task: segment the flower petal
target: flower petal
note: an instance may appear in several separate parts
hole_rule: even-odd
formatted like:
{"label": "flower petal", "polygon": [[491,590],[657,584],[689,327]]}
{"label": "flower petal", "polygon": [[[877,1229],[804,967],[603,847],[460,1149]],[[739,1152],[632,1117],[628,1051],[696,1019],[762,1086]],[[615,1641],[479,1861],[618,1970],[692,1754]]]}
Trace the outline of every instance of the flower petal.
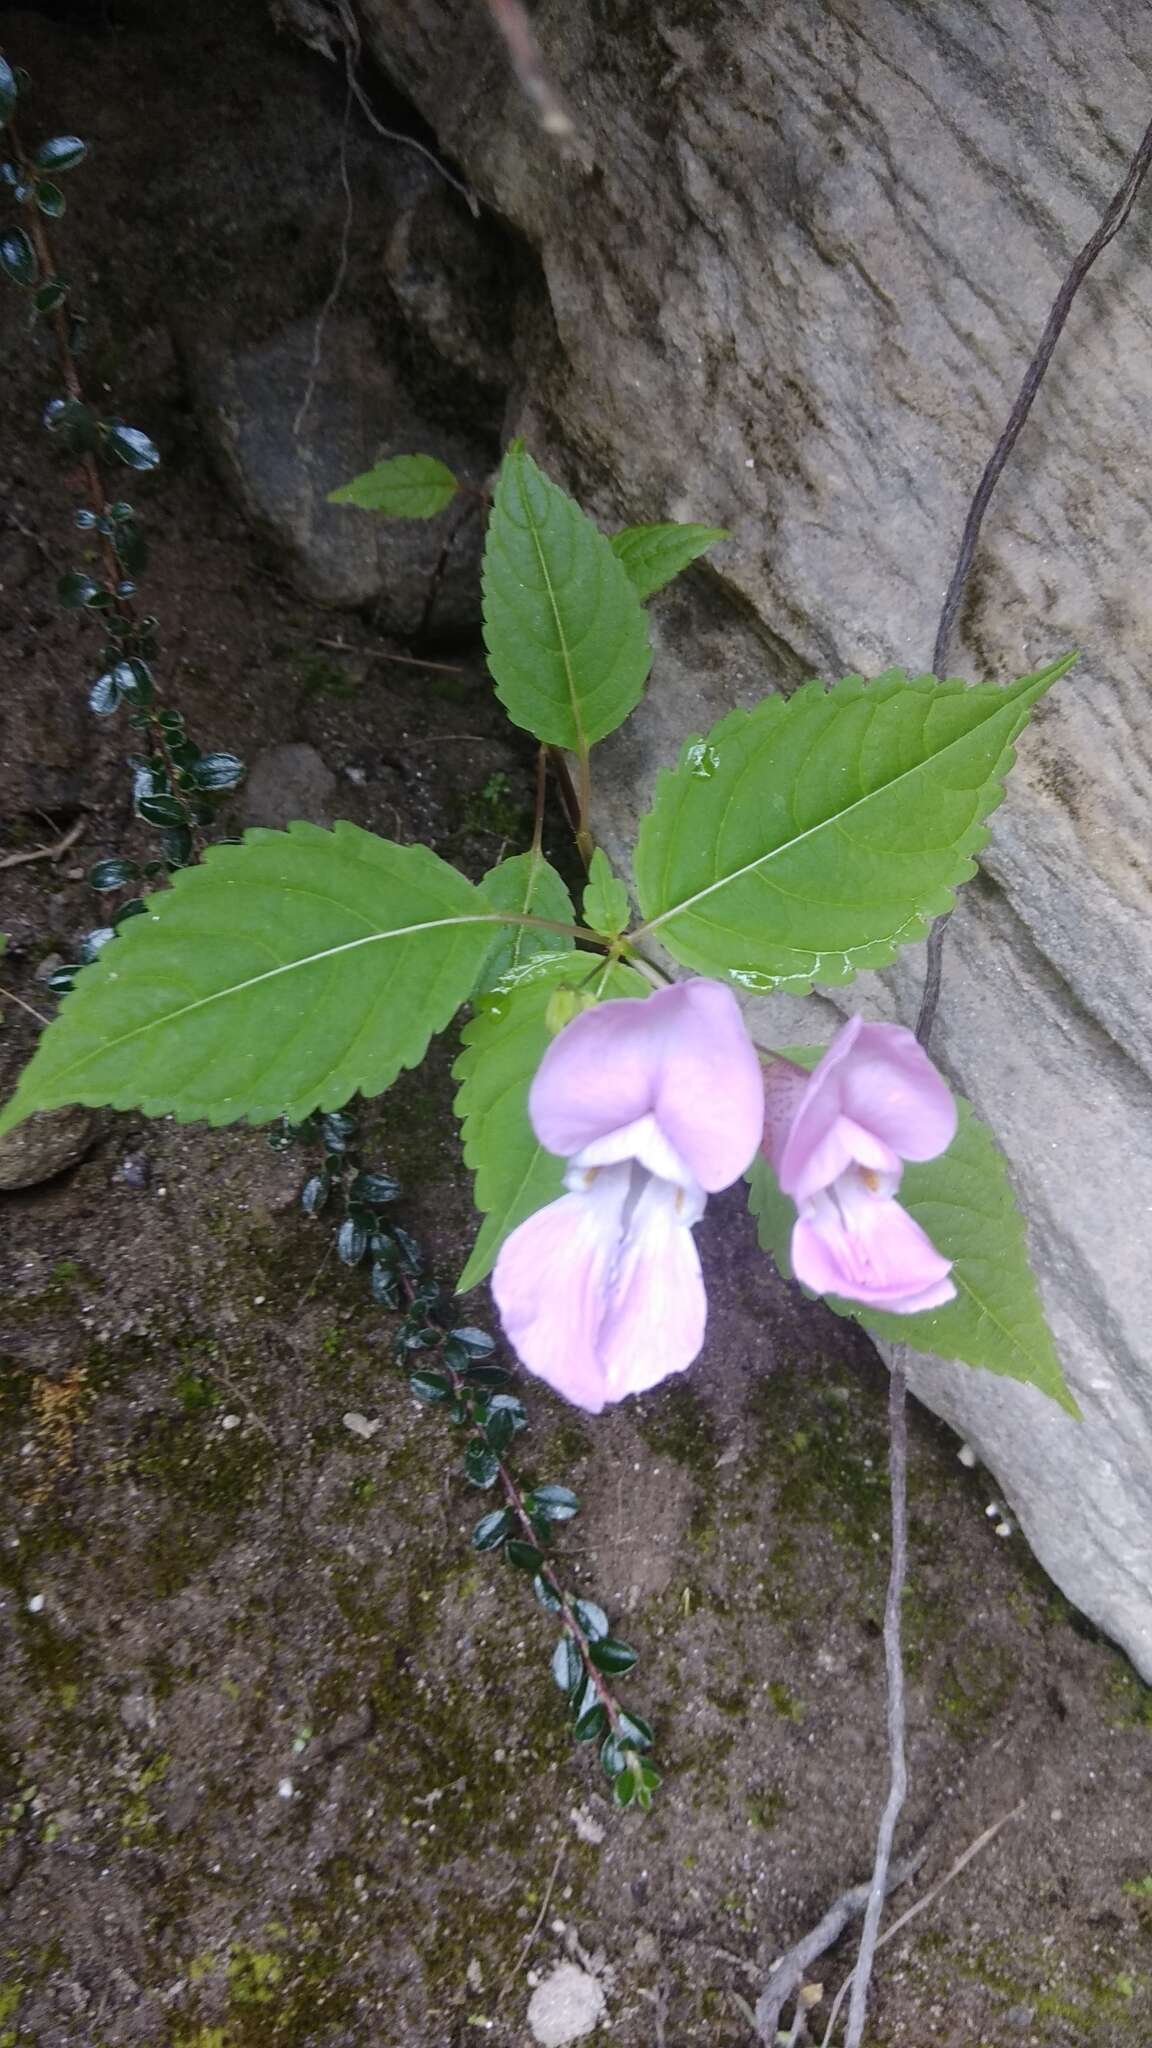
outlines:
{"label": "flower petal", "polygon": [[887,1173],[897,1171],[899,1159],[926,1160],[947,1149],[956,1131],[956,1108],[950,1091],[911,1032],[900,1026],[868,1023],[856,1016],[847,1021],[812,1073],[785,1138],[776,1140],[773,1161],[782,1190],[802,1204],[833,1182],[852,1160]]}
{"label": "flower petal", "polygon": [[942,1305],[954,1297],[956,1289],[948,1277],[952,1263],[939,1254],[922,1228],[897,1201],[869,1194],[860,1187],[847,1203],[822,1193],[806,1204],[793,1229],[790,1251],[794,1273],[803,1284],[819,1294],[829,1293],[896,1313],[909,1313]]}
{"label": "flower petal", "polygon": [[591,1174],[583,1191],[566,1195],[532,1215],[506,1238],[493,1273],[493,1294],[507,1336],[525,1366],[578,1406],[598,1414],[608,1397],[597,1343],[611,1274],[623,1231],[623,1214],[633,1175],[626,1165]]}
{"label": "flower petal", "polygon": [[763,1087],[759,1063],[734,997],[722,984],[697,978],[657,992],[644,1000],[614,1000],[582,1013],[563,1030],[547,1050],[533,1082],[529,1102],[530,1116],[542,1145],[569,1159],[650,1115],[689,1174],[711,1192],[737,1179],[754,1156],[763,1128]]}
{"label": "flower petal", "polygon": [[641,1193],[628,1228],[626,1242],[612,1283],[610,1300],[601,1329],[599,1347],[604,1373],[604,1399],[618,1400],[651,1387],[692,1364],[704,1342],[707,1314],[706,1292],[691,1227],[704,1209],[701,1195],[652,1178]]}

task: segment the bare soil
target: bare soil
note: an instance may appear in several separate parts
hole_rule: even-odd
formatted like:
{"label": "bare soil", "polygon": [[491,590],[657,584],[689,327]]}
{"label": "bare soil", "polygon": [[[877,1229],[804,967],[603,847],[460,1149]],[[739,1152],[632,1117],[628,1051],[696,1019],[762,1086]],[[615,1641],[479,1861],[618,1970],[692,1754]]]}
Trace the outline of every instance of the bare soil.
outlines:
{"label": "bare soil", "polygon": [[[690,1377],[593,1424],[531,1386],[523,1471],[576,1485],[585,1506],[562,1543],[569,1571],[642,1652],[623,1694],[655,1723],[663,1786],[650,1816],[615,1814],[593,1753],[572,1747],[547,1667],[555,1633],[524,1582],[466,1542],[485,1500],[462,1483],[450,1430],[408,1398],[391,1351],[392,1325],[297,1207],[302,1160],[249,1131],[207,1132],[116,1117],[74,1171],[2,1204],[0,1823],[0,2043],[6,2048],[422,2048],[527,2042],[530,1981],[569,1954],[601,1977],[616,2048],[742,2045],[765,1966],[867,1868],[885,1774],[880,1624],[887,1555],[883,1370],[866,1339],[775,1280],[736,1192],[712,1204],[699,1234],[714,1301],[709,1348]],[[329,285],[341,211],[335,156],[344,96],[337,71],[274,33],[262,8],[202,1],[77,14],[0,13],[3,47],[36,76],[36,128],[78,130],[97,146],[73,181],[62,247],[95,313],[87,376],[164,447],[165,468],[135,489],[156,549],[146,595],[163,622],[165,686],[199,737],[252,758],[272,743],[309,743],[339,779],[341,813],[404,840],[426,839],[476,877],[522,829],[531,789],[531,752],[500,718],[472,649],[457,675],[390,664],[366,621],[335,619],[294,597],[248,535],[207,465],[169,329],[199,291],[233,307],[237,335],[259,334],[315,308]],[[908,1601],[912,1790],[901,1840],[928,1853],[902,1904],[921,1898],[990,1822],[1013,1814],[995,1841],[880,1957],[872,2048],[1120,2048],[1152,2039],[1152,1697],[989,1516],[991,1481],[962,1467],[948,1434],[918,1413],[912,1430],[913,1582]],[[2,872],[6,986],[39,1010],[50,1004],[36,969],[101,917],[83,872],[98,855],[146,847],[125,800],[124,732],[87,714],[84,629],[54,606],[53,578],[71,559],[69,478],[36,423],[56,380],[11,291],[0,302],[6,382],[0,447],[4,846],[35,846],[82,816],[85,836],[66,859]],[[472,1230],[445,1044],[378,1107],[372,1152],[404,1182],[403,1217],[450,1279]],[[386,232],[387,146],[357,129],[351,167],[374,193],[348,288],[372,298],[372,235]],[[6,1002],[0,1079],[10,1082],[36,1033],[30,1018]],[[851,1959],[845,1944],[822,1972],[829,1996]],[[347,1429],[348,1410],[381,1423],[369,1439]]]}

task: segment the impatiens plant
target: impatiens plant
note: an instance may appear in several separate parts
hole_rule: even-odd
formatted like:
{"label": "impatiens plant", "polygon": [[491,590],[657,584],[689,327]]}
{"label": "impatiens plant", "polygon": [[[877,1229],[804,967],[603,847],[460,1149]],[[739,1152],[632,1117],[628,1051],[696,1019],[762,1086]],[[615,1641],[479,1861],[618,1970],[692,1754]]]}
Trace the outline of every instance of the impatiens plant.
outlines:
{"label": "impatiens plant", "polygon": [[[1002,1159],[978,1121],[957,1104],[909,1032],[853,1021],[808,1077],[816,1051],[769,1057],[754,1050],[731,991],[840,987],[922,938],[970,873],[1031,708],[1070,664],[1067,657],[1005,686],[890,673],[766,696],[684,743],[640,826],[631,891],[595,843],[591,752],[641,700],[652,661],[644,597],[720,537],[714,528],[657,525],[606,536],[515,444],[496,478],[484,563],[485,638],[494,685],[513,722],[533,733],[571,791],[574,835],[588,872],[580,919],[539,841],[474,882],[423,846],[401,846],[348,824],[253,831],[174,875],[79,976],[0,1119],[1,1130],[35,1110],[79,1101],[216,1124],[303,1119],[384,1090],[466,1008],[458,1106],[483,1224],[460,1286],[472,1288],[495,1266],[495,1297],[511,1342],[529,1368],[593,1411],[688,1365],[703,1343],[705,1307],[692,1231],[708,1194],[749,1173],[763,1239],[785,1271],[877,1331],[1032,1383],[1071,1406],[1038,1304]],[[423,458],[407,458],[396,504],[380,478],[350,501],[413,510]]]}
{"label": "impatiens plant", "polygon": [[[457,1291],[468,1294],[488,1277],[508,1341],[524,1366],[591,1413],[690,1367],[706,1341],[706,1293],[693,1234],[709,1196],[746,1176],[762,1239],[783,1271],[880,1335],[1030,1382],[1074,1411],[1039,1307],[1001,1154],[905,1029],[851,1018],[828,1050],[757,1045],[738,997],[843,985],[923,938],[970,873],[1031,708],[1068,666],[1069,657],[1003,686],[889,673],[766,695],[685,744],[660,776],[638,836],[631,883],[596,844],[592,752],[641,701],[652,659],[644,601],[722,536],[715,528],[662,524],[606,535],[514,443],[495,481],[484,563],[485,638],[493,684],[511,719],[541,743],[533,841],[475,882],[422,845],[401,845],[342,822],[329,832],[304,821],[215,846],[144,897],[76,980],[0,1117],[0,1133],[34,1111],[80,1102],[217,1125],[247,1121],[323,1144],[326,1162],[303,1189],[309,1215],[342,1194],[338,1257],[370,1265],[373,1296],[405,1319],[396,1341],[416,1399],[441,1406],[463,1434],[465,1477],[498,1500],[476,1525],[472,1542],[527,1574],[561,1630],[553,1665],[577,1739],[596,1741],[619,1804],[647,1807],[657,1784],[647,1723],[618,1704],[609,1683],[636,1661],[596,1604],[568,1593],[548,1557],[552,1525],[576,1512],[576,1496],[553,1482],[524,1491],[505,1461],[525,1411],[486,1334],[444,1301],[409,1237],[380,1213],[397,1191],[387,1177],[348,1165],[353,1098],[377,1096],[464,1012],[457,1107],[481,1224]],[[456,482],[440,463],[410,455],[333,494],[353,508],[390,516],[449,517]],[[585,878],[579,909],[541,847],[547,770],[559,783]],[[771,1006],[759,1005],[755,1030],[772,1037]]]}

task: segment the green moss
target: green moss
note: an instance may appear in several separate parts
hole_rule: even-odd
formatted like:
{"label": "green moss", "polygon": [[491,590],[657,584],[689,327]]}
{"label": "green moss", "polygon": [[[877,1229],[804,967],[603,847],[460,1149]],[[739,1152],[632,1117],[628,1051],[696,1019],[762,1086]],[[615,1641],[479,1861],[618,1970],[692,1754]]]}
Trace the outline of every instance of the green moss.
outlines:
{"label": "green moss", "polygon": [[801,1723],[806,1715],[806,1704],[794,1695],[790,1691],[781,1681],[771,1681],[766,1688],[768,1696],[775,1711],[780,1717],[795,1723]]}
{"label": "green moss", "polygon": [[749,1396],[748,1413],[756,1435],[750,1482],[766,1479],[773,1485],[775,1517],[787,1523],[818,1523],[844,1547],[873,1562],[877,1548],[876,1536],[887,1529],[888,1511],[886,1438],[880,1408],[865,1409],[859,1387],[846,1379],[824,1380],[784,1368],[757,1382]]}
{"label": "green moss", "polygon": [[960,1646],[952,1651],[936,1692],[935,1707],[961,1741],[971,1741],[984,1734],[1011,1697],[1017,1683],[1018,1667],[1015,1660],[1002,1646],[985,1642]]}

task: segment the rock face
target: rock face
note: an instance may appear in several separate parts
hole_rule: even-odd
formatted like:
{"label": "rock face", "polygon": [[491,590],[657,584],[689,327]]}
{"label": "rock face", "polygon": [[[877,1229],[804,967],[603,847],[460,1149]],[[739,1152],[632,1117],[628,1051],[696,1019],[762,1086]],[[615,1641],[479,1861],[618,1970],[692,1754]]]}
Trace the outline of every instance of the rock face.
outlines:
{"label": "rock face", "polygon": [[352,609],[374,604],[384,625],[402,635],[472,630],[479,622],[482,521],[473,499],[430,520],[394,520],[327,503],[327,493],[386,455],[423,452],[436,455],[472,486],[483,484],[489,467],[485,449],[465,436],[427,421],[398,368],[383,358],[367,323],[353,314],[327,320],[317,352],[315,319],[301,321],[267,342],[239,351],[214,345],[192,351],[192,371],[207,431],[246,512],[275,544],[295,585],[308,597]]}
{"label": "rock face", "polygon": [[[811,674],[926,665],[966,505],[1071,257],[1098,221],[1148,118],[1152,15],[1134,8],[1097,13],[1089,46],[1071,0],[990,0],[987,6],[732,0],[690,8],[665,0],[606,10],[591,0],[542,0],[533,16],[547,65],[579,122],[567,156],[536,128],[485,13],[468,0],[360,1],[367,37],[479,192],[540,254],[554,326],[536,325],[511,421],[604,518],[690,518],[730,528],[713,573],[657,607],[660,650],[647,705],[601,756],[601,828],[626,845],[656,767],[724,708]],[[916,1364],[915,1385],[987,1458],[1055,1580],[1152,1675],[1152,1267],[1145,1248],[1152,1203],[1152,937],[1147,778],[1152,599],[1143,570],[1152,500],[1143,450],[1152,421],[1152,327],[1147,196],[1084,290],[986,527],[954,650],[954,672],[1008,679],[1074,645],[1084,654],[1023,743],[1009,798],[951,933],[936,1050],[1009,1151],[1057,1341],[1085,1416],[1079,1428],[1026,1389],[932,1360]],[[882,980],[857,983],[852,1001],[910,1020],[923,967],[919,952]],[[778,1043],[796,1032],[795,1006],[775,1001],[761,1021]]]}

